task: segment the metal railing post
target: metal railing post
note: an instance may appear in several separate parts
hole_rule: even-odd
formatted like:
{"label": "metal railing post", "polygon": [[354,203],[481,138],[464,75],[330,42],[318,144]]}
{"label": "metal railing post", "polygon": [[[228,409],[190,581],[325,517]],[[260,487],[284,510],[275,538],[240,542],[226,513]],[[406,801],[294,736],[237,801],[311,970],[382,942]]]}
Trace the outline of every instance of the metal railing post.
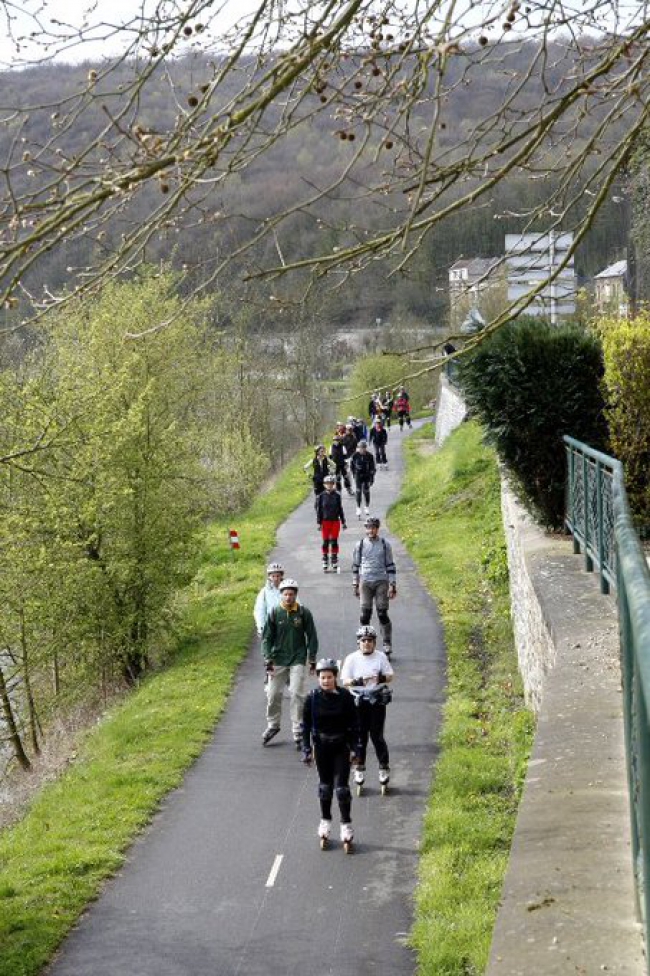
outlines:
{"label": "metal railing post", "polygon": [[[576,467],[575,463],[576,453],[572,446],[567,445],[569,465],[569,503],[570,522],[571,526],[575,526],[576,522],[575,501],[575,489]],[[580,543],[574,531],[572,534],[574,555],[580,553]]]}
{"label": "metal railing post", "polygon": [[582,459],[583,497],[583,532],[585,543],[584,547],[585,563],[585,569],[589,572],[593,572],[593,561],[589,553],[590,540],[589,523],[589,488],[588,465],[587,455],[583,453]]}
{"label": "metal railing post", "polygon": [[600,460],[596,458],[596,489],[597,511],[598,551],[598,562],[600,577],[600,587],[603,594],[609,594],[609,584],[604,574],[605,561],[604,544],[603,500],[602,495],[602,489],[603,469]]}

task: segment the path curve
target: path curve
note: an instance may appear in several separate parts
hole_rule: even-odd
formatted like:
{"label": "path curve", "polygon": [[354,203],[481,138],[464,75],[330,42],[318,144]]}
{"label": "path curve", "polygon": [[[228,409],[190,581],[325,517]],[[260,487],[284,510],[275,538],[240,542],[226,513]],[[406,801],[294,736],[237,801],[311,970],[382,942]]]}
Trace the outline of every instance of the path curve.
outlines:
{"label": "path curve", "polygon": [[[187,774],[181,787],[167,797],[148,830],[131,846],[126,863],[64,943],[47,976],[295,976],[360,976],[389,973],[398,976],[415,972],[415,958],[404,942],[410,928],[422,822],[435,758],[444,691],[444,648],[437,613],[401,543],[389,533],[398,569],[399,598],[390,605],[394,629],[395,694],[387,717],[387,739],[391,754],[391,793],[381,797],[376,778],[376,761],[369,747],[366,795],[352,802],[357,853],[346,857],[337,842],[328,852],[320,852],[315,831],[319,820],[316,771],[303,767],[290,739],[287,702],[282,733],[266,748],[261,747],[265,704],[260,653],[257,641],[239,670],[229,705],[204,753]],[[351,592],[351,551],[362,532],[351,499],[343,499],[350,529],[342,535],[342,574],[323,576],[311,497],[281,527],[274,555],[301,584],[300,596],[315,615],[322,652],[340,658],[354,649],[359,607]],[[382,517],[399,492],[403,468],[401,444],[408,435],[393,427],[388,448],[390,471],[378,473],[373,493],[373,512]]]}

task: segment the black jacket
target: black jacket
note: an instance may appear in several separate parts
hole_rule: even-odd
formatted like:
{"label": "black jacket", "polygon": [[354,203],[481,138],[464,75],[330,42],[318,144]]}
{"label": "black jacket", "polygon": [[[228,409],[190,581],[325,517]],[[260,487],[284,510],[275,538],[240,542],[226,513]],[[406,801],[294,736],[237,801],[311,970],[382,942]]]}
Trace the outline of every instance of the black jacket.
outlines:
{"label": "black jacket", "polygon": [[373,455],[368,450],[363,453],[357,451],[353,456],[350,465],[350,470],[356,480],[371,482],[373,481],[376,473],[376,467]]}
{"label": "black jacket", "polygon": [[316,457],[312,461],[313,471],[312,479],[314,486],[322,486],[324,478],[329,472],[330,463],[327,457],[320,459]]}
{"label": "black jacket", "polygon": [[358,752],[360,735],[359,726],[359,713],[352,694],[346,689],[339,688],[334,692],[324,692],[320,687],[311,691],[305,700],[303,708],[303,720],[302,729],[304,750],[310,752],[312,748],[312,737],[318,742],[319,735],[341,738],[341,744],[347,746],[351,752]]}
{"label": "black jacket", "polygon": [[340,521],[345,526],[346,522],[341,500],[341,494],[337,491],[328,491],[327,489],[319,495],[315,506],[318,526],[324,521]]}
{"label": "black jacket", "polygon": [[388,434],[386,429],[382,427],[382,428],[373,427],[370,432],[369,437],[369,441],[377,446],[385,446],[388,439]]}
{"label": "black jacket", "polygon": [[330,456],[336,467],[336,471],[339,472],[343,471],[345,467],[346,457],[345,447],[341,441],[331,443]]}
{"label": "black jacket", "polygon": [[348,432],[342,439],[342,443],[344,447],[346,453],[346,457],[351,458],[355,451],[357,446],[357,439],[353,432]]}

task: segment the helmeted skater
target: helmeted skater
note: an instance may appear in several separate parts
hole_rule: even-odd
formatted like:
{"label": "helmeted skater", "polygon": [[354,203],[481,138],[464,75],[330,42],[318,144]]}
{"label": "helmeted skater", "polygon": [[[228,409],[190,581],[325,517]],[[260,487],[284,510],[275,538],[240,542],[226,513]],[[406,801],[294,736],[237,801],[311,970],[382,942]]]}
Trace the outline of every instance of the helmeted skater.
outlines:
{"label": "helmeted skater", "polygon": [[317,524],[322,536],[322,561],[324,571],[339,571],[339,547],[338,540],[341,527],[347,529],[340,493],[336,489],[336,479],[334,475],[329,475],[324,479],[325,491],[316,499],[316,514]]}
{"label": "helmeted skater", "polygon": [[388,438],[388,434],[381,419],[377,416],[369,435],[369,442],[374,446],[376,466],[387,465],[386,446]]}
{"label": "helmeted skater", "polygon": [[282,700],[285,687],[289,686],[292,732],[297,748],[302,748],[302,711],[306,694],[306,684],[307,670],[313,674],[318,650],[318,636],[311,611],[297,601],[298,585],[295,580],[286,578],[280,583],[281,603],[269,613],[263,631],[262,650],[269,676],[267,687],[267,726],[263,736],[264,746],[277,735],[281,726]]}
{"label": "helmeted skater", "polygon": [[359,713],[351,693],[337,684],[338,666],[336,660],[325,658],[318,661],[316,668],[320,686],[311,691],[305,700],[302,717],[304,762],[309,763],[314,756],[319,778],[318,790],[321,812],[321,818],[318,830],[322,848],[326,847],[330,835],[332,816],[332,802],[335,794],[339,806],[341,826],[341,839],[348,851],[353,838],[351,819],[351,795],[349,783],[351,753],[356,757],[360,744]]}
{"label": "helmeted skater", "polygon": [[280,584],[284,576],[284,568],[279,562],[271,562],[267,567],[267,581],[265,585],[259,592],[256,598],[253,614],[258,634],[261,638],[268,615],[273,608],[278,606],[281,600]]}
{"label": "helmeted skater", "polygon": [[364,782],[368,737],[372,741],[379,767],[379,781],[383,791],[387,786],[390,778],[389,751],[384,735],[387,700],[391,699],[387,686],[393,680],[394,672],[387,656],[376,648],[376,630],[372,627],[364,624],[357,631],[358,650],[346,657],[341,672],[341,681],[344,686],[358,691],[356,702],[359,714],[360,740],[354,776],[359,791]]}
{"label": "helmeted skater", "polygon": [[365,514],[369,515],[370,497],[370,488],[374,481],[376,470],[375,460],[367,448],[366,440],[360,440],[358,444],[357,449],[350,462],[350,471],[354,479],[356,491],[357,516],[361,518],[361,508],[362,496],[365,503]]}
{"label": "helmeted skater", "polygon": [[397,597],[396,569],[390,543],[379,535],[380,523],[379,518],[369,516],[364,523],[367,536],[356,543],[353,553],[352,567],[354,595],[360,597],[360,625],[370,624],[374,600],[383,638],[383,648],[385,653],[390,656],[392,649],[392,624],[388,614],[389,601]]}

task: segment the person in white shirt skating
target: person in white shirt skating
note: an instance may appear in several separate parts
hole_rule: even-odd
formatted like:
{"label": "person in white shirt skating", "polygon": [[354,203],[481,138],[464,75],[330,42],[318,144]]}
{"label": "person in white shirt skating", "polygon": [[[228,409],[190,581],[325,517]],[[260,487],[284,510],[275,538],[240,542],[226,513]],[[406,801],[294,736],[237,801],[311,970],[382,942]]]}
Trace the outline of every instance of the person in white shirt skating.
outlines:
{"label": "person in white shirt skating", "polygon": [[386,706],[393,696],[388,686],[393,679],[394,671],[386,654],[376,648],[377,635],[373,626],[363,625],[357,631],[358,650],[346,657],[341,672],[341,683],[355,694],[359,711],[360,745],[357,753],[354,780],[360,795],[365,778],[365,765],[368,741],[370,737],[376,753],[379,766],[379,781],[384,794],[390,778],[389,751],[384,736]]}

